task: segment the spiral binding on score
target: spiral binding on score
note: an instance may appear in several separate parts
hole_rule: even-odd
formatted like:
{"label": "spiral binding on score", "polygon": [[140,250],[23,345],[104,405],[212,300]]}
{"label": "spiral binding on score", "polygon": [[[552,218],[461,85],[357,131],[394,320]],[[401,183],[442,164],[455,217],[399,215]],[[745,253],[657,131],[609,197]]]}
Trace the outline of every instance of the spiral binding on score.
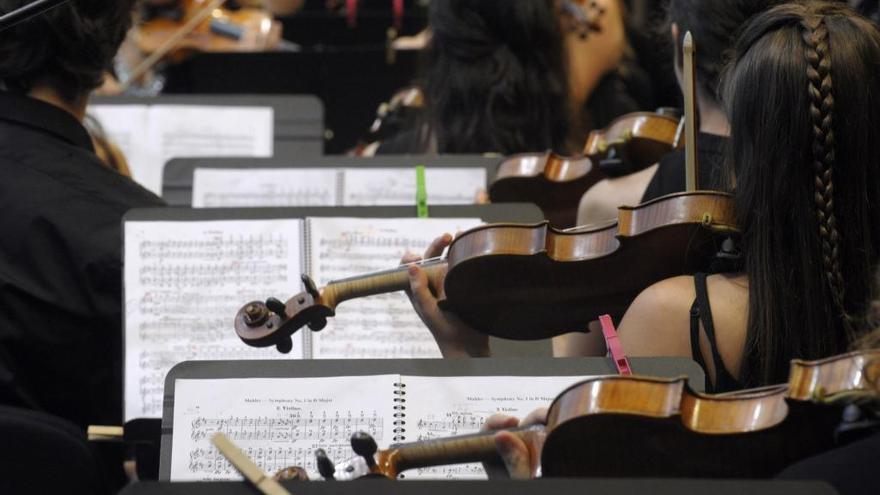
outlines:
{"label": "spiral binding on score", "polygon": [[394,385],[395,390],[393,392],[394,396],[393,400],[394,404],[393,408],[395,412],[394,414],[393,429],[393,442],[397,443],[405,441],[406,437],[405,434],[406,418],[405,407],[406,397],[405,383],[396,382]]}

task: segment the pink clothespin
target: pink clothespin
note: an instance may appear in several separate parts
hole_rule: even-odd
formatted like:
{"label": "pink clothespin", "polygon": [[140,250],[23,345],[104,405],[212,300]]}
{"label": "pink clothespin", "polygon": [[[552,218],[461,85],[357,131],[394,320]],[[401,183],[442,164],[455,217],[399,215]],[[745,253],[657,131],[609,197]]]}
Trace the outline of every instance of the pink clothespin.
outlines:
{"label": "pink clothespin", "polygon": [[353,28],[357,26],[357,20],[358,0],[346,0],[346,9],[347,23],[348,27]]}
{"label": "pink clothespin", "polygon": [[401,30],[403,25],[404,9],[404,0],[393,0],[393,9],[394,27],[399,31]]}
{"label": "pink clothespin", "polygon": [[599,318],[607,348],[611,356],[620,375],[632,375],[632,373],[628,359],[625,354],[619,340],[616,329],[610,316],[604,315]]}

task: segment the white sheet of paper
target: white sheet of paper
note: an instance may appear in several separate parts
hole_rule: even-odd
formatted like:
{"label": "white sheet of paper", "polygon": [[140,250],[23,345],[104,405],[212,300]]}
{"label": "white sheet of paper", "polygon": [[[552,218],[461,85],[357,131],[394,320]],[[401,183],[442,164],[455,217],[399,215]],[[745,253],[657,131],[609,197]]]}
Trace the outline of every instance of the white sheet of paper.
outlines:
{"label": "white sheet of paper", "polygon": [[[313,218],[307,220],[310,233],[310,273],[321,288],[331,281],[388,269],[399,265],[405,252],[422,253],[433,240],[444,233],[453,233],[477,226],[482,222],[478,219],[415,219]],[[418,317],[404,293],[398,292],[343,302],[337,309],[335,318],[329,318],[327,328],[320,332],[312,334],[312,352],[314,358],[425,358],[440,357],[439,351],[430,333]]]}
{"label": "white sheet of paper", "polygon": [[181,105],[157,105],[152,107],[147,137],[152,149],[157,151],[158,157],[155,164],[144,164],[140,180],[149,188],[155,187],[161,190],[161,179],[164,163],[173,158],[200,157],[271,157],[274,150],[274,110],[270,107],[236,107]]}
{"label": "white sheet of paper", "polygon": [[302,220],[159,222],[125,222],[125,419],[161,416],[165,375],[172,366],[186,360],[263,359],[287,359],[303,356],[301,339],[294,338],[294,351],[289,355],[282,355],[274,348],[259,349],[246,346],[236,335],[233,324],[234,317],[241,306],[252,300],[264,300],[273,293],[281,297],[300,292]]}
{"label": "white sheet of paper", "polygon": [[[589,377],[563,376],[544,377],[480,376],[467,376],[447,378],[404,376],[400,379],[406,386],[406,442],[411,442],[476,433],[489,416],[498,413],[523,418],[536,409],[549,406],[558,394],[571,385],[584,380]],[[404,479],[485,479],[487,475],[480,464],[463,464],[411,470],[403,473]]]}
{"label": "white sheet of paper", "polygon": [[193,180],[192,207],[197,208],[230,207],[282,207],[311,206],[337,206],[340,200],[337,196],[338,170],[331,168],[271,169],[223,169],[197,168],[194,172]]}
{"label": "white sheet of paper", "polygon": [[201,157],[271,157],[274,151],[274,110],[270,107],[254,107],[187,105],[93,105],[88,109],[100,122],[111,139],[120,146],[128,161],[134,180],[160,196],[164,164],[172,158]]}
{"label": "white sheet of paper", "polygon": [[[89,106],[88,113],[96,118],[110,140],[119,147],[132,170],[134,179],[139,183],[145,185],[142,179],[144,164],[149,162],[155,154],[155,150],[150,149],[151,144],[145,139],[150,119],[150,107],[146,105],[103,105],[98,104]],[[160,190],[147,187],[157,194],[161,194]]]}
{"label": "white sheet of paper", "polygon": [[[412,205],[416,204],[416,169],[384,168],[361,169],[350,168],[345,170],[345,183],[342,201],[344,206],[371,206],[378,205],[389,206]],[[429,205],[466,205],[475,203],[479,191],[486,188],[487,179],[485,168],[427,168],[425,172],[425,181]]]}
{"label": "white sheet of paper", "polygon": [[312,479],[318,479],[314,453],[317,448],[324,448],[333,462],[340,463],[355,456],[348,443],[353,432],[362,431],[370,433],[381,448],[387,448],[393,437],[394,392],[399,375],[375,375],[377,376],[266,379],[180,379],[175,382],[175,399],[170,478],[172,482],[241,479],[240,475],[210,443],[211,436],[219,431],[224,433],[269,475],[290,466],[304,467]]}

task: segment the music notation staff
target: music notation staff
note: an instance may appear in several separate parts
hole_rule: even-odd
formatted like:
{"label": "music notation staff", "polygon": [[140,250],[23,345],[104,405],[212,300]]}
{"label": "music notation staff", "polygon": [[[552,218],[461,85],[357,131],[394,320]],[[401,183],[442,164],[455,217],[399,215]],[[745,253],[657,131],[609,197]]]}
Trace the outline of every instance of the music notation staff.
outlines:
{"label": "music notation staff", "polygon": [[[177,363],[188,360],[279,359],[286,357],[259,349],[245,348],[230,330],[232,319],[243,301],[265,298],[266,292],[284,294],[299,286],[301,267],[301,220],[273,220],[264,221],[127,222],[125,238],[126,350],[126,419],[160,416],[165,375]],[[302,355],[301,344],[293,355]]]}
{"label": "music notation staff", "polygon": [[304,467],[313,480],[319,476],[314,456],[315,449],[324,448],[335,462],[339,463],[356,456],[349,445],[352,434],[359,431],[367,432],[381,445],[387,446],[394,436],[395,386],[399,379],[396,374],[358,377],[281,378],[223,379],[218,380],[180,379],[175,381],[173,430],[171,450],[171,481],[231,480],[240,478],[219,456],[210,443],[210,438],[217,432],[222,432],[252,457],[258,466],[270,473],[292,466]]}
{"label": "music notation staff", "polygon": [[302,440],[319,441],[342,438],[350,438],[353,433],[360,431],[368,432],[375,438],[384,438],[384,425],[382,419],[375,415],[365,416],[362,410],[360,415],[352,415],[350,411],[343,415],[329,416],[325,413],[320,416],[262,417],[197,418],[192,421],[192,440],[210,438],[215,432],[223,432],[234,441],[288,442]]}
{"label": "music notation staff", "polygon": [[[273,474],[283,469],[294,466],[301,467],[309,473],[317,473],[317,466],[314,452],[315,448],[273,447],[247,447],[242,449],[255,464],[268,474]],[[188,470],[194,475],[202,479],[216,480],[229,479],[238,475],[238,471],[214,448],[201,448],[191,451],[188,466]],[[351,447],[347,444],[327,445],[321,446],[332,459],[346,459],[351,456]]]}
{"label": "music notation staff", "polygon": [[[422,253],[439,232],[454,232],[480,224],[478,219],[324,219],[309,219],[310,244],[309,251],[310,272],[319,286],[360,273],[369,273],[397,265],[406,252]],[[424,327],[402,292],[343,302],[346,311],[339,311],[334,319],[329,319],[326,331],[311,335],[313,356],[317,358],[423,358],[440,357],[439,352],[430,334],[424,331]]]}

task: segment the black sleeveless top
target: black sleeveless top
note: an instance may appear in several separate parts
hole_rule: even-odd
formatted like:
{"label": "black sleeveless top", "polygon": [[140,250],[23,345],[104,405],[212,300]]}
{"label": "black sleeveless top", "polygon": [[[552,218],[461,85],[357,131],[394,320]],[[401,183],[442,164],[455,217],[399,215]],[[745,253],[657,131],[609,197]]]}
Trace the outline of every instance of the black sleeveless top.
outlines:
{"label": "black sleeveless top", "polygon": [[[712,134],[700,133],[697,140],[698,146],[699,188],[707,190],[724,190],[725,183],[724,174],[725,149],[729,138]],[[666,155],[660,160],[658,168],[643,195],[642,202],[646,202],[668,194],[686,191],[686,171],[684,150],[676,150]]]}
{"label": "black sleeveless top", "polygon": [[715,378],[714,385],[708,384],[707,391],[711,393],[721,393],[739,390],[743,388],[739,382],[726,368],[718,350],[716,337],[708,294],[706,273],[697,273],[694,277],[695,283],[696,297],[690,311],[690,340],[693,359],[705,370],[707,370],[706,363],[700,348],[700,322],[704,329],[711,348],[712,358],[715,370]]}

